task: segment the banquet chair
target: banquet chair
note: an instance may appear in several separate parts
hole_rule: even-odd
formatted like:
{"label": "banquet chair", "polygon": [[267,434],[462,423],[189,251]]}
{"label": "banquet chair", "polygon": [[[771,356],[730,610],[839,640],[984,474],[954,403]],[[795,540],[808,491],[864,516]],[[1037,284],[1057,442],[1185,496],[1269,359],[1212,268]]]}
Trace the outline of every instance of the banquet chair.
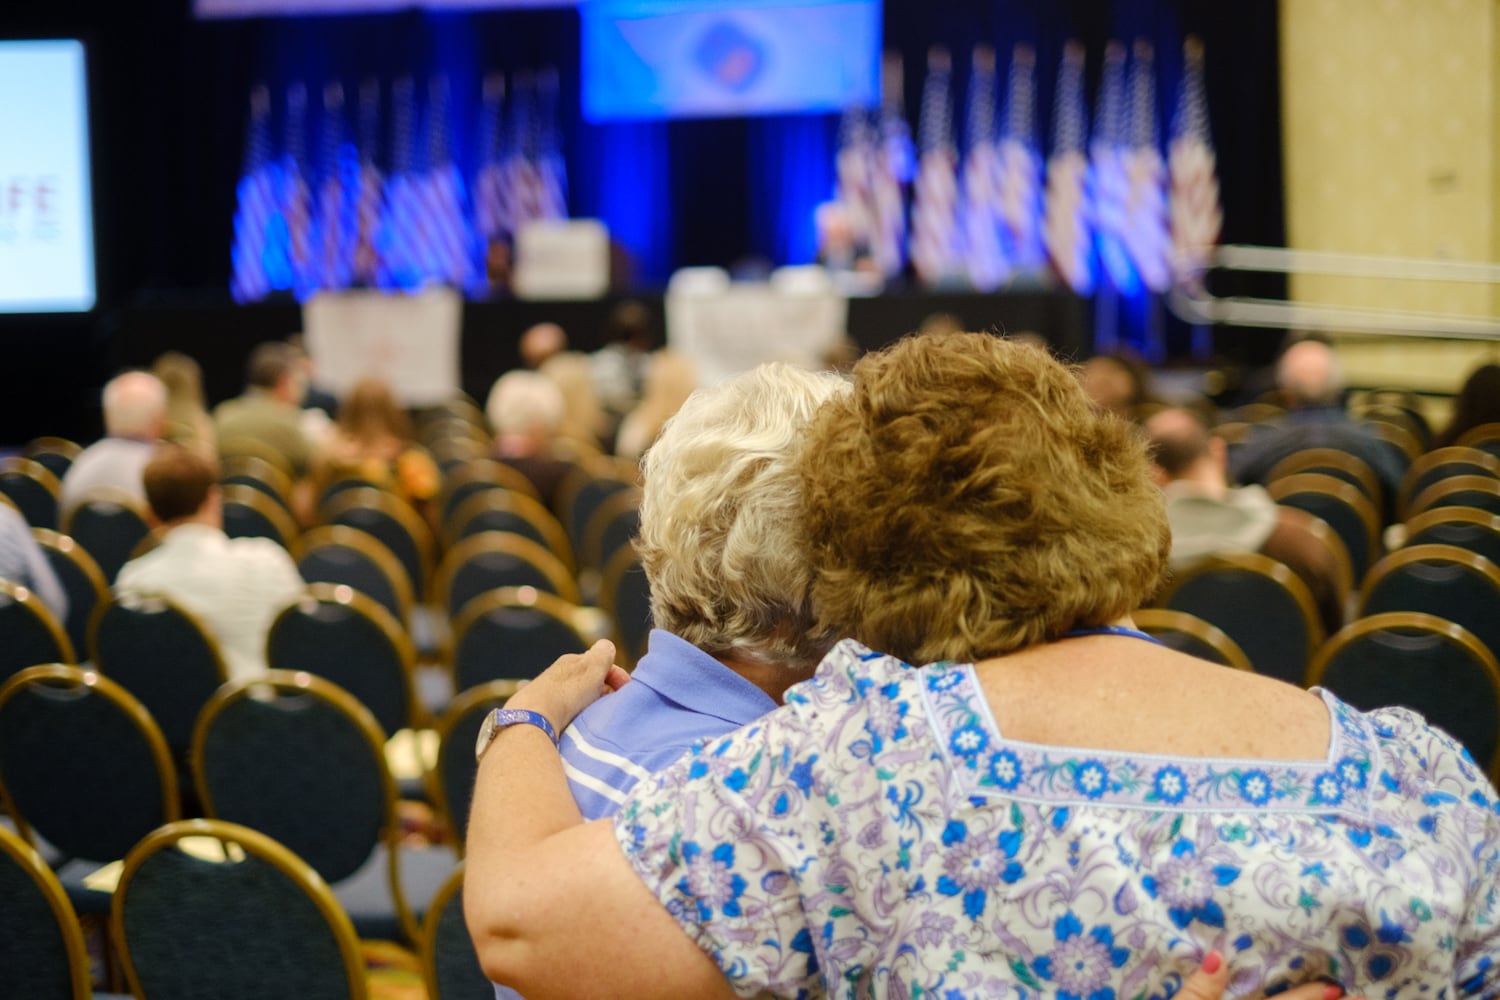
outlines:
{"label": "banquet chair", "polygon": [[230,538],[268,538],[290,552],[294,552],[298,549],[299,530],[295,521],[284,506],[269,494],[243,483],[232,483],[222,487],[223,530]]}
{"label": "banquet chair", "polygon": [[634,488],[612,494],[603,501],[592,515],[585,530],[582,564],[601,571],[619,550],[630,547],[640,528],[640,491]]}
{"label": "banquet chair", "polygon": [[460,466],[471,460],[485,457],[489,450],[486,444],[482,441],[470,436],[455,436],[443,435],[427,441],[427,446],[440,470],[445,477]]}
{"label": "banquet chair", "polygon": [[578,585],[561,560],[549,550],[530,539],[507,532],[489,531],[465,539],[446,553],[435,576],[434,603],[451,619],[459,617],[468,602],[481,594],[498,588],[527,586],[556,595],[571,603],[579,603]]}
{"label": "banquet chair", "polygon": [[302,671],[323,677],[351,694],[373,715],[386,738],[413,724],[417,703],[413,689],[414,649],[411,639],[385,607],[347,586],[314,582],[303,596],[280,611],[271,625],[267,637],[267,663],[271,669],[291,672]]}
{"label": "banquet chair", "polygon": [[135,843],[154,828],[179,816],[178,782],[166,741],[143,705],[123,688],[97,672],[54,664],[28,668],[0,686],[0,797],[9,803],[18,831],[33,844],[38,836],[62,856],[53,864],[74,906],[82,913],[106,913],[109,893],[91,888],[85,881],[99,866],[123,857]]}
{"label": "banquet chair", "polygon": [[89,959],[79,920],[61,884],[43,858],[26,841],[6,827],[0,826],[0,917],[0,981],[9,996],[40,1000],[87,1000],[92,996],[89,978]]}
{"label": "banquet chair", "polygon": [[599,601],[612,626],[612,637],[621,666],[633,666],[645,653],[652,622],[649,583],[638,556],[632,548],[625,548],[615,554],[602,573],[600,586]]}
{"label": "banquet chair", "polygon": [[506,490],[489,490],[472,495],[458,505],[444,528],[446,545],[450,548],[469,537],[488,530],[508,531],[531,539],[543,545],[561,560],[571,573],[577,568],[571,545],[560,522],[541,502],[527,495]]}
{"label": "banquet chair", "polygon": [[270,671],[261,679],[228,683],[217,692],[199,716],[192,743],[192,769],[205,815],[245,825],[274,838],[307,862],[330,886],[362,937],[417,942],[420,914],[457,860],[452,850],[404,846],[396,812],[397,788],[384,756],[384,735],[374,716],[350,694],[323,678],[300,672]]}
{"label": "banquet chair", "polygon": [[1303,581],[1284,565],[1260,554],[1242,553],[1210,557],[1177,573],[1158,605],[1192,614],[1218,627],[1241,647],[1256,672],[1300,684],[1311,656],[1324,637],[1312,596]]}
{"label": "banquet chair", "polygon": [[453,650],[452,666],[454,691],[462,692],[493,679],[532,679],[562,654],[586,652],[590,644],[578,622],[579,607],[549,593],[530,587],[505,587],[483,593],[467,602],[453,624]]}
{"label": "banquet chair", "polygon": [[83,449],[78,443],[57,436],[44,436],[33,439],[22,448],[23,457],[33,460],[44,466],[60,481]]}
{"label": "banquet chair", "polygon": [[1381,521],[1377,506],[1358,487],[1332,476],[1315,473],[1296,473],[1268,483],[1267,492],[1279,504],[1298,508],[1323,520],[1336,532],[1348,553],[1354,579],[1361,579],[1379,554]]}
{"label": "banquet chair", "polygon": [[283,466],[252,455],[241,455],[225,458],[221,467],[220,482],[223,487],[244,486],[264,494],[289,513],[294,486],[290,476]]}
{"label": "banquet chair", "polygon": [[1486,476],[1500,480],[1500,459],[1481,450],[1467,447],[1449,446],[1425,453],[1414,461],[1403,479],[1398,496],[1398,511],[1404,516],[1410,515],[1413,502],[1426,489],[1444,480],[1459,476]]}
{"label": "banquet chair", "polygon": [[63,624],[74,652],[80,652],[88,650],[88,629],[95,608],[108,599],[109,589],[98,566],[89,554],[70,537],[48,529],[33,528],[32,533],[67,595],[68,609]]}
{"label": "banquet chair", "polygon": [[441,520],[446,521],[463,501],[475,493],[497,488],[507,489],[540,500],[535,486],[527,477],[515,469],[491,458],[475,458],[455,467],[445,475],[440,504]]}
{"label": "banquet chair", "polygon": [[366,486],[342,491],[325,500],[319,511],[320,524],[340,525],[364,531],[385,545],[400,563],[406,575],[414,599],[421,600],[427,592],[433,570],[435,543],[430,529],[409,503],[389,491]]}
{"label": "banquet chair", "polygon": [[1492,652],[1500,651],[1500,567],[1475,553],[1447,545],[1417,545],[1398,549],[1373,566],[1363,585],[1357,615],[1364,617],[1392,611],[1421,612],[1451,621],[1468,630]]}
{"label": "banquet chair", "polygon": [[483,721],[492,709],[502,707],[521,685],[516,680],[494,680],[460,693],[435,722],[438,744],[436,767],[427,773],[428,794],[446,828],[452,833],[456,848],[461,856],[477,767],[474,755],[474,747]]}
{"label": "banquet chair", "polygon": [[0,637],[0,683],[29,666],[51,663],[75,663],[74,649],[62,625],[34,592],[7,580],[0,579]]}
{"label": "banquet chair", "polygon": [[1500,567],[1500,515],[1475,508],[1456,506],[1436,506],[1407,521],[1404,545],[1433,544],[1451,545],[1481,555]]}
{"label": "banquet chair", "polygon": [[483,1000],[493,992],[493,985],[483,972],[463,915],[462,888],[465,867],[461,863],[435,896],[424,924],[421,948],[421,963],[429,1000]]}
{"label": "banquet chair", "polygon": [[0,493],[6,496],[22,514],[30,526],[54,530],[58,529],[60,485],[58,478],[43,465],[31,459],[13,456],[0,460]]}
{"label": "banquet chair", "polygon": [[294,476],[294,469],[291,461],[279,450],[260,438],[242,435],[228,438],[220,438],[218,442],[218,454],[223,465],[226,469],[239,460],[249,458],[258,459],[276,469],[290,482]]}
{"label": "banquet chair", "polygon": [[1500,765],[1500,667],[1493,653],[1468,630],[1436,615],[1409,612],[1386,612],[1363,618],[1346,627],[1322,645],[1309,667],[1307,684],[1324,686],[1350,704],[1364,710],[1397,704],[1417,711],[1461,742],[1492,778]]}
{"label": "banquet chair", "polygon": [[197,715],[213,694],[227,679],[226,665],[217,640],[200,619],[179,604],[161,595],[141,596],[121,595],[103,604],[93,618],[89,648],[93,663],[102,674],[123,687],[142,703],[161,729],[176,762],[185,764]]}
{"label": "banquet chair", "polygon": [[1462,434],[1455,443],[1459,446],[1476,448],[1500,459],[1500,423],[1485,423],[1471,428]]}
{"label": "banquet chair", "polygon": [[589,522],[593,515],[610,496],[633,488],[633,483],[617,476],[599,474],[587,467],[579,467],[564,477],[558,491],[559,516],[575,552],[580,558],[579,569],[601,569],[596,565],[591,565],[585,559],[584,545]]}
{"label": "banquet chair", "polygon": [[1359,426],[1366,430],[1378,441],[1397,467],[1404,471],[1409,469],[1412,464],[1424,452],[1424,447],[1416,435],[1405,427],[1396,423],[1379,420],[1362,421]]}
{"label": "banquet chair", "polygon": [[93,557],[106,581],[112,585],[121,567],[136,554],[137,547],[151,532],[146,507],[142,500],[124,491],[107,487],[100,487],[88,491],[78,505],[66,515],[62,531],[71,537]]}
{"label": "banquet chair", "polygon": [[321,582],[347,585],[373,599],[391,613],[404,626],[410,622],[412,594],[405,570],[400,562],[382,542],[366,532],[342,525],[325,525],[308,530],[302,537],[298,570],[307,583]]}
{"label": "banquet chair", "polygon": [[1169,648],[1207,661],[1241,670],[1249,671],[1253,669],[1248,658],[1236,643],[1217,627],[1188,613],[1164,608],[1140,608],[1132,616],[1137,627],[1156,638]]}
{"label": "banquet chair", "polygon": [[1267,475],[1267,483],[1299,473],[1316,473],[1331,476],[1355,486],[1377,507],[1377,512],[1383,515],[1395,499],[1383,497],[1379,478],[1369,464],[1351,453],[1332,448],[1309,448],[1293,453],[1273,466]]}
{"label": "banquet chair", "polygon": [[1449,506],[1463,506],[1476,508],[1494,514],[1500,514],[1500,480],[1486,475],[1459,475],[1440,480],[1424,490],[1414,498],[1404,516],[1408,520],[1435,508]]}
{"label": "banquet chair", "polygon": [[112,906],[110,929],[127,981],[135,995],[153,1000],[253,1000],[269,997],[365,1000],[368,994],[364,961],[354,927],[318,874],[305,862],[268,835],[237,824],[205,819],[190,819],[165,825],[148,835],[127,855]]}
{"label": "banquet chair", "polygon": [[1367,426],[1389,426],[1397,428],[1411,439],[1411,455],[1414,459],[1430,447],[1431,431],[1427,420],[1411,405],[1386,401],[1374,401],[1354,406],[1349,410],[1351,415]]}

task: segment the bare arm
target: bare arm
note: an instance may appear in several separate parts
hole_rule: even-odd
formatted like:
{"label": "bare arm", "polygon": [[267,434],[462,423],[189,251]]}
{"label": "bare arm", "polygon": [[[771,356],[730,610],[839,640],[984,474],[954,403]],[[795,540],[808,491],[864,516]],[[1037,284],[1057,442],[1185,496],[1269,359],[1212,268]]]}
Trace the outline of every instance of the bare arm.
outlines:
{"label": "bare arm", "polygon": [[[465,916],[485,974],[535,1000],[551,997],[630,996],[710,998],[734,996],[718,967],[688,937],[636,875],[619,848],[608,820],[585,825],[569,791],[557,750],[539,728],[523,725],[502,730],[484,757],[478,775],[469,825],[464,900]],[[559,731],[604,689],[620,687],[626,675],[612,664],[614,647],[603,641],[581,656],[566,657],[511,699],[508,706],[541,712]]]}

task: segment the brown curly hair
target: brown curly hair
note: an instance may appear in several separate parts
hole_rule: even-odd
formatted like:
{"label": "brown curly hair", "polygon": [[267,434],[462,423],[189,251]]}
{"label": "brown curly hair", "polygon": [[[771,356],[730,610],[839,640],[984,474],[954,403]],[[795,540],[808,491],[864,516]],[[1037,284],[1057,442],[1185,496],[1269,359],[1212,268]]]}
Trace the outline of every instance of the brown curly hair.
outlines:
{"label": "brown curly hair", "polygon": [[800,465],[816,575],[812,593],[821,624],[912,663],[988,658],[1057,638],[1069,629],[1102,625],[1128,613],[1155,591],[1165,571],[1170,540],[1161,493],[1151,480],[1145,441],[1120,418],[1094,412],[1073,371],[1035,347],[980,333],[910,336],[855,364],[852,394],[826,402],[814,418]]}

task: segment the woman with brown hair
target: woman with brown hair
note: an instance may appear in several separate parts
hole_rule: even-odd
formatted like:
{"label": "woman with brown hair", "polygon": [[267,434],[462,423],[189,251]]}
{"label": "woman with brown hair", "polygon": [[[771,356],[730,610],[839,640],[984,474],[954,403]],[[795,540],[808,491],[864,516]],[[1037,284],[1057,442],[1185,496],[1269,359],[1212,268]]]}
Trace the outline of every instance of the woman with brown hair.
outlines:
{"label": "woman with brown hair", "polygon": [[1389,995],[1495,996],[1500,981],[1500,815],[1488,780],[1455,742],[1403,708],[1361,713],[1333,697],[1177,654],[1133,627],[1130,616],[1165,573],[1170,534],[1143,440],[1125,421],[1091,407],[1074,373],[1038,350],[977,333],[909,338],[856,364],[851,394],[828,399],[813,417],[800,462],[818,623],[856,637],[834,646],[812,679],[787,691],[784,707],[637,783],[614,820],[579,827],[549,730],[565,727],[580,706],[627,682],[606,645],[559,662],[513,697],[485,735],[468,841],[465,910],[486,971],[532,998],[549,995],[1109,998],[1174,996],[1199,962],[1221,971],[1235,996],[1263,997],[1298,985],[1316,997],[1367,988]]}
{"label": "woman with brown hair", "polygon": [[340,405],[338,418],[317,474],[320,492],[342,479],[357,479],[394,492],[420,510],[436,495],[440,484],[439,472],[431,456],[415,442],[409,416],[396,400],[387,383],[379,378],[367,377],[357,382]]}

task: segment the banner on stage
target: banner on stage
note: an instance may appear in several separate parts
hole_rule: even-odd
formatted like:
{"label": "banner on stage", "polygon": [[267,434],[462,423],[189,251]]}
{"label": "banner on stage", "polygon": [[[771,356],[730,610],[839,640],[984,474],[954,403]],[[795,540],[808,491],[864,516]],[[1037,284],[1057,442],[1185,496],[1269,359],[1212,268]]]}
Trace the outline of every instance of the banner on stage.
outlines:
{"label": "banner on stage", "polygon": [[451,288],[435,287],[410,295],[365,291],[318,294],[303,305],[305,344],[318,370],[319,384],[343,398],[360,378],[374,376],[385,380],[405,407],[428,407],[451,398],[460,387],[460,335],[463,297]]}
{"label": "banner on stage", "polygon": [[821,369],[847,333],[848,300],[820,267],[780,268],[768,283],[730,283],[726,274],[721,282],[707,280],[715,269],[689,268],[669,285],[665,305],[668,346],[694,360],[703,384],[714,384],[768,361],[786,361],[811,369]]}

